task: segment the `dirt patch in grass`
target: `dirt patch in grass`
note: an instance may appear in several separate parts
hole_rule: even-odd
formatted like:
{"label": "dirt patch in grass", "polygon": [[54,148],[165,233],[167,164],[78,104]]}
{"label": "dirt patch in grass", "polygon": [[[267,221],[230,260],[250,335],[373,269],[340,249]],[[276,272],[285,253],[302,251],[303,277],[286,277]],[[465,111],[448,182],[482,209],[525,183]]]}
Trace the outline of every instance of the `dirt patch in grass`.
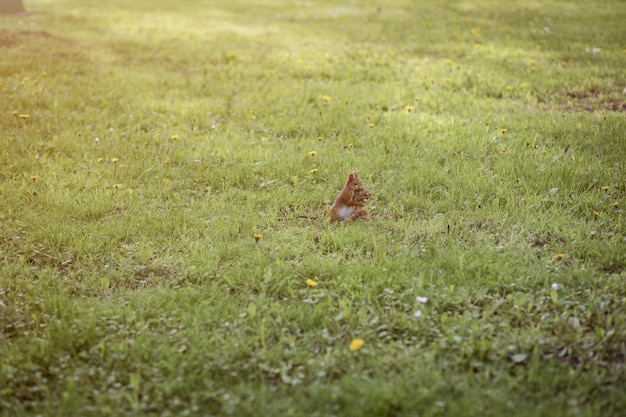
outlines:
{"label": "dirt patch in grass", "polygon": [[621,274],[624,270],[624,265],[621,263],[615,262],[611,262],[606,264],[605,264],[600,267],[600,270],[607,275],[616,274]]}
{"label": "dirt patch in grass", "polygon": [[555,98],[556,103],[555,107],[559,110],[570,112],[592,112],[599,111],[626,112],[626,93],[615,90],[604,90],[597,87],[592,87],[585,90],[572,91],[564,93],[559,93]]}
{"label": "dirt patch in grass", "polygon": [[0,48],[5,47],[11,47],[17,44],[19,44],[29,39],[51,39],[65,41],[65,39],[56,36],[46,31],[42,30],[20,30],[4,29],[0,29]]}
{"label": "dirt patch in grass", "polygon": [[544,234],[537,234],[529,236],[527,240],[528,245],[533,248],[538,249],[543,249],[553,242],[559,243],[563,243],[565,240],[561,237],[551,232],[548,232]]}

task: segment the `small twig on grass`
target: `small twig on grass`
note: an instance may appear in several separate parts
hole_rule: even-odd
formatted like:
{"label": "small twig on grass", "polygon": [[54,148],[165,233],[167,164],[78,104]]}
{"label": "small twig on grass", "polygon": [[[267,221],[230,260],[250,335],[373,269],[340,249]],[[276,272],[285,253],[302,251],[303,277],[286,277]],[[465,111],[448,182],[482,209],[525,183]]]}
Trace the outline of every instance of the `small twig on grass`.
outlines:
{"label": "small twig on grass", "polygon": [[149,172],[155,168],[154,166],[149,168],[148,168],[142,172],[138,178],[137,179],[138,182],[142,177],[145,174]]}
{"label": "small twig on grass", "polygon": [[567,153],[569,149],[570,145],[567,145],[565,149],[561,154],[554,158],[548,163],[541,168],[541,171],[543,171],[549,166],[555,162]]}
{"label": "small twig on grass", "polygon": [[54,256],[41,252],[37,250],[33,249],[34,252],[42,256],[44,256],[53,259],[61,261],[59,260],[61,259]]}

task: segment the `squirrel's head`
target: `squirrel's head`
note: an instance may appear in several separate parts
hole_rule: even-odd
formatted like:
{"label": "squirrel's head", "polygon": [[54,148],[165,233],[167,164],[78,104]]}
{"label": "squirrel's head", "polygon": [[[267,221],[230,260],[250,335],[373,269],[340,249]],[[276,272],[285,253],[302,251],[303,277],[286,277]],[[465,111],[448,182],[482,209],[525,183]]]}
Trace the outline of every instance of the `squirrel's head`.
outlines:
{"label": "squirrel's head", "polygon": [[347,184],[350,188],[355,189],[359,189],[363,187],[362,183],[361,182],[356,173],[350,173],[347,180]]}

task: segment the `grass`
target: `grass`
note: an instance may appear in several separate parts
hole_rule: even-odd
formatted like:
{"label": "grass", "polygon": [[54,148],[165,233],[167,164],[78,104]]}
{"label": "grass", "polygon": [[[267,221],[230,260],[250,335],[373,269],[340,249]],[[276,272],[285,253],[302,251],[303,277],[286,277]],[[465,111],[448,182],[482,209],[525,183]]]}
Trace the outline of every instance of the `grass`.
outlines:
{"label": "grass", "polygon": [[[0,415],[287,415],[618,416],[626,414],[626,335],[625,118],[626,55],[623,24],[626,9],[621,1],[513,1],[329,2],[164,1],[106,2],[32,0],[25,3],[29,15],[0,17],[0,265]],[[368,206],[371,220],[336,226],[328,223],[325,215],[349,172],[354,168],[373,194]],[[365,341],[361,349],[349,350],[353,338]]]}

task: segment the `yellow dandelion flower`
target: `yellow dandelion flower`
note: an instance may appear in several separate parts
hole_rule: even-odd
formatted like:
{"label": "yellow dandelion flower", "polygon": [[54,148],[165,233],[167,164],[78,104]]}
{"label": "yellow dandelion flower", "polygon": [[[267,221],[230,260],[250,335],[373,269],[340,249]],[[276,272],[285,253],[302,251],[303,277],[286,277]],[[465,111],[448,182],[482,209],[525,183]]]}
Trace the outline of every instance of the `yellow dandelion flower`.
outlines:
{"label": "yellow dandelion flower", "polygon": [[118,162],[119,162],[119,158],[113,157],[115,158],[111,158],[111,162],[115,164]]}
{"label": "yellow dandelion flower", "polygon": [[565,258],[565,254],[563,253],[558,253],[554,255],[554,259],[558,261],[563,260]]}
{"label": "yellow dandelion flower", "polygon": [[323,95],[322,98],[323,101],[327,103],[329,103],[331,101],[331,97],[327,95]]}
{"label": "yellow dandelion flower", "polygon": [[33,84],[37,85],[39,82],[39,80],[38,79],[34,79],[33,82]]}
{"label": "yellow dandelion flower", "polygon": [[362,348],[364,344],[364,343],[363,339],[357,338],[352,340],[349,346],[349,350],[352,351],[356,351]]}
{"label": "yellow dandelion flower", "polygon": [[168,159],[164,159],[166,160],[163,160],[164,165],[165,164],[169,164],[169,160]]}
{"label": "yellow dandelion flower", "polygon": [[250,116],[251,120],[256,120],[256,116],[254,115],[252,115]]}
{"label": "yellow dandelion flower", "polygon": [[323,136],[318,136],[317,140],[318,138],[318,141],[322,141],[323,140]]}
{"label": "yellow dandelion flower", "polygon": [[104,159],[105,158],[101,157],[97,159],[97,162],[101,163],[102,161],[103,163]]}
{"label": "yellow dandelion flower", "polygon": [[122,184],[121,183],[117,183],[112,186],[116,189],[118,189],[122,188]]}
{"label": "yellow dandelion flower", "polygon": [[77,136],[82,136],[82,132],[80,131],[78,131],[77,134]]}
{"label": "yellow dandelion flower", "polygon": [[19,114],[18,118],[19,117],[21,119],[27,119],[31,116],[27,114]]}
{"label": "yellow dandelion flower", "polygon": [[179,135],[175,134],[173,135],[172,135],[170,139],[173,141],[175,141],[179,139]]}
{"label": "yellow dandelion flower", "polygon": [[19,112],[17,110],[13,110],[15,111],[12,111],[12,115],[17,116]]}
{"label": "yellow dandelion flower", "polygon": [[527,82],[521,82],[520,84],[520,88],[524,89],[529,87],[529,83]]}
{"label": "yellow dandelion flower", "polygon": [[406,111],[409,112],[413,112],[415,108],[415,107],[410,105],[406,105],[405,108]]}
{"label": "yellow dandelion flower", "polygon": [[453,62],[452,60],[448,58],[448,59],[445,60],[445,62],[447,65],[451,65]]}
{"label": "yellow dandelion flower", "polygon": [[38,176],[34,175],[29,178],[33,181],[36,181],[37,177]]}
{"label": "yellow dandelion flower", "polygon": [[311,151],[307,153],[309,154],[308,155],[312,157],[316,156],[318,152],[316,151]]}
{"label": "yellow dandelion flower", "polygon": [[451,81],[452,81],[450,77],[445,77],[444,80],[445,83],[451,83]]}
{"label": "yellow dandelion flower", "polygon": [[319,284],[315,281],[311,279],[307,279],[306,281],[306,285],[309,287],[314,287],[318,285]]}
{"label": "yellow dandelion flower", "polygon": [[316,167],[315,169],[311,169],[309,172],[312,174],[314,174],[318,172],[318,170]]}
{"label": "yellow dandelion flower", "polygon": [[373,128],[374,126],[374,124],[372,123],[370,123],[368,124],[369,128]]}
{"label": "yellow dandelion flower", "polygon": [[599,212],[594,210],[593,212],[593,216],[596,218],[599,217],[600,213]]}
{"label": "yellow dandelion flower", "polygon": [[264,143],[268,142],[269,138],[268,140],[268,137],[263,136],[262,138],[261,136],[261,142]]}
{"label": "yellow dandelion flower", "polygon": [[347,144],[345,147],[348,148],[353,148],[354,147],[352,143]]}
{"label": "yellow dandelion flower", "polygon": [[613,204],[614,207],[617,208],[619,207],[620,203],[617,201],[616,200]]}
{"label": "yellow dandelion flower", "polygon": [[501,133],[503,134],[507,132],[508,130],[506,128],[502,128],[501,130],[500,128]]}
{"label": "yellow dandelion flower", "polygon": [[506,85],[505,88],[505,90],[510,91],[514,88],[510,85]]}
{"label": "yellow dandelion flower", "polygon": [[256,242],[257,242],[262,238],[262,234],[259,233],[255,233],[253,236]]}
{"label": "yellow dandelion flower", "polygon": [[604,191],[610,190],[609,189],[610,187],[608,186],[604,186],[600,188]]}

